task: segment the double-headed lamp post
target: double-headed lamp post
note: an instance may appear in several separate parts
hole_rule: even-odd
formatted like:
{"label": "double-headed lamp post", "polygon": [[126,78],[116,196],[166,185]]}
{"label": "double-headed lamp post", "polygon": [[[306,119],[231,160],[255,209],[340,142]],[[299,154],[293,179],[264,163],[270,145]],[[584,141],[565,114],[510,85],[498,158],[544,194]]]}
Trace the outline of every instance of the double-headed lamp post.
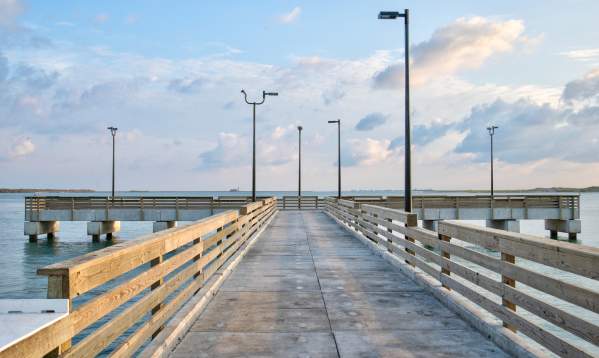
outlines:
{"label": "double-headed lamp post", "polygon": [[340,136],[340,128],[341,120],[339,119],[337,120],[332,120],[328,121],[328,123],[333,124],[337,124],[338,130],[338,194],[337,196],[340,200],[341,196],[341,157]]}
{"label": "double-headed lamp post", "polygon": [[405,110],[405,187],[404,192],[405,212],[411,212],[412,208],[411,172],[411,134],[410,113],[409,68],[410,59],[409,54],[409,10],[405,9],[403,13],[395,11],[381,11],[378,16],[379,19],[388,20],[392,20],[400,18],[404,18],[405,36],[404,50],[405,60]]}
{"label": "double-headed lamp post", "polygon": [[115,193],[115,138],[118,128],[111,126],[107,128],[110,132],[112,136],[112,201],[114,201]]}
{"label": "double-headed lamp post", "polygon": [[491,149],[490,153],[491,167],[491,199],[495,198],[494,197],[494,169],[493,148],[493,137],[495,133],[495,129],[498,129],[498,126],[492,125],[490,125],[487,129],[489,133],[490,137],[490,141]]}
{"label": "double-headed lamp post", "polygon": [[297,127],[298,131],[298,182],[298,205],[301,209],[301,134],[303,129],[302,125]]}
{"label": "double-headed lamp post", "polygon": [[253,145],[252,164],[252,201],[255,202],[256,200],[256,106],[264,103],[266,96],[278,96],[278,92],[270,92],[262,91],[262,100],[259,102],[249,102],[247,99],[247,93],[242,88],[241,92],[244,96],[245,103],[252,105],[253,109],[253,142],[252,147]]}

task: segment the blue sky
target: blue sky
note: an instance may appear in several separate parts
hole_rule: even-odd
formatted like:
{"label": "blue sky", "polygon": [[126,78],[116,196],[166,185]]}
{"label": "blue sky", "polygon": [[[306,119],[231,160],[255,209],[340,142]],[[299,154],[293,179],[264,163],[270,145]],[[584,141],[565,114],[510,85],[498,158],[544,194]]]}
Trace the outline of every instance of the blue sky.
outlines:
{"label": "blue sky", "polygon": [[294,189],[297,155],[295,126],[304,125],[305,189],[332,189],[335,185],[335,130],[325,121],[341,117],[342,124],[345,188],[402,188],[403,142],[403,35],[401,21],[377,21],[377,11],[410,8],[413,82],[414,158],[415,186],[422,188],[486,188],[488,176],[486,124],[491,121],[498,123],[496,185],[505,188],[596,185],[599,172],[599,48],[595,14],[599,13],[597,1],[506,1],[498,2],[462,1],[443,2],[433,1],[316,1],[206,2],[116,1],[89,2],[0,0],[0,153],[1,187],[41,186],[108,189],[110,167],[108,125],[119,126],[118,183],[121,189],[197,190],[249,188],[250,108],[243,104],[239,90],[244,87],[252,98],[265,89],[282,93],[258,108],[258,189]]}

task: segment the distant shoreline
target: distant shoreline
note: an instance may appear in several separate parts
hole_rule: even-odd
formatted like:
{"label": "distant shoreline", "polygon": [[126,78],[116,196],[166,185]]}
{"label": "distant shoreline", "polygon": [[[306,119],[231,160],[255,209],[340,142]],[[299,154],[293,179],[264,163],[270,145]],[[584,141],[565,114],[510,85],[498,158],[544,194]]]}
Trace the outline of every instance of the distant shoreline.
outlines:
{"label": "distant shoreline", "polygon": [[87,189],[40,189],[22,188],[18,189],[4,188],[0,188],[0,193],[24,193],[47,192],[65,192],[82,193],[86,193],[95,192],[95,190]]}
{"label": "distant shoreline", "polygon": [[[578,188],[560,187],[544,188],[522,189],[507,189],[509,190],[496,189],[495,192],[508,193],[537,193],[574,192],[599,192],[599,186],[590,186],[592,187]],[[79,193],[93,193],[98,191],[90,189],[47,189],[19,188],[0,188],[0,193],[32,193],[41,192],[58,193],[62,192]],[[428,189],[422,189],[416,188],[415,191],[446,192],[485,193],[489,192],[488,190],[474,189],[458,190]],[[365,191],[363,192],[374,191],[394,191],[396,190],[384,189],[362,189],[360,190],[348,190],[345,192]],[[141,193],[148,192],[153,192],[149,190],[122,190],[119,192],[124,192],[133,193],[137,192]],[[290,190],[271,190],[268,192],[277,191],[285,192]],[[209,192],[210,190],[196,190],[203,192]],[[218,191],[225,192],[226,190],[211,190],[213,191]],[[168,192],[170,191],[157,190],[161,192]]]}

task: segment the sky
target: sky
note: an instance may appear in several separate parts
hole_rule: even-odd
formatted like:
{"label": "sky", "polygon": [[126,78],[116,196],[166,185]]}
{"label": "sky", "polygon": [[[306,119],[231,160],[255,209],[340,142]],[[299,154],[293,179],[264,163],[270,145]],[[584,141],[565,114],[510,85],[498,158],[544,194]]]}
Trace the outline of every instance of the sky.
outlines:
{"label": "sky", "polygon": [[251,189],[252,107],[244,103],[241,88],[246,90],[249,100],[260,100],[263,90],[280,92],[256,108],[257,190],[296,190],[298,167],[298,125],[302,126],[302,189],[307,190],[335,190],[337,182],[337,129],[326,121],[341,119],[343,189],[402,189],[404,184],[404,37],[402,20],[377,20],[378,11],[410,9],[413,183],[416,189],[487,189],[490,181],[490,139],[486,127],[495,124],[495,189],[599,185],[599,29],[596,25],[599,1],[483,1],[238,1],[52,1],[0,0],[0,187],[77,188],[108,190],[111,184],[111,139],[107,126],[116,126],[116,190],[246,190]]}

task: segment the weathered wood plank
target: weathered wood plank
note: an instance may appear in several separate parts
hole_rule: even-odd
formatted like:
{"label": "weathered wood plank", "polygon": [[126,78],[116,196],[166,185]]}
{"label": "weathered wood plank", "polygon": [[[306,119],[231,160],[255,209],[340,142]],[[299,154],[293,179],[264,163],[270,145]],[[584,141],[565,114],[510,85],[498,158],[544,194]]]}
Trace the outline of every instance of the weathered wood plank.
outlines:
{"label": "weathered wood plank", "polygon": [[90,290],[161,255],[171,251],[204,235],[238,218],[238,213],[234,211],[227,211],[199,221],[190,225],[175,229],[144,236],[138,239],[128,241],[69,260],[47,266],[37,271],[39,275],[67,275],[71,276],[70,285],[70,296],[74,297]]}
{"label": "weathered wood plank", "polygon": [[395,209],[385,208],[378,206],[366,204],[362,204],[361,207],[362,210],[370,214],[375,214],[382,218],[390,219],[399,221],[408,225],[406,226],[417,226],[417,214],[411,213]]}
{"label": "weathered wood plank", "polygon": [[451,221],[444,221],[439,223],[439,233],[483,246],[489,249],[495,250],[570,272],[594,279],[599,281],[599,248],[544,239],[530,235],[515,233]]}

